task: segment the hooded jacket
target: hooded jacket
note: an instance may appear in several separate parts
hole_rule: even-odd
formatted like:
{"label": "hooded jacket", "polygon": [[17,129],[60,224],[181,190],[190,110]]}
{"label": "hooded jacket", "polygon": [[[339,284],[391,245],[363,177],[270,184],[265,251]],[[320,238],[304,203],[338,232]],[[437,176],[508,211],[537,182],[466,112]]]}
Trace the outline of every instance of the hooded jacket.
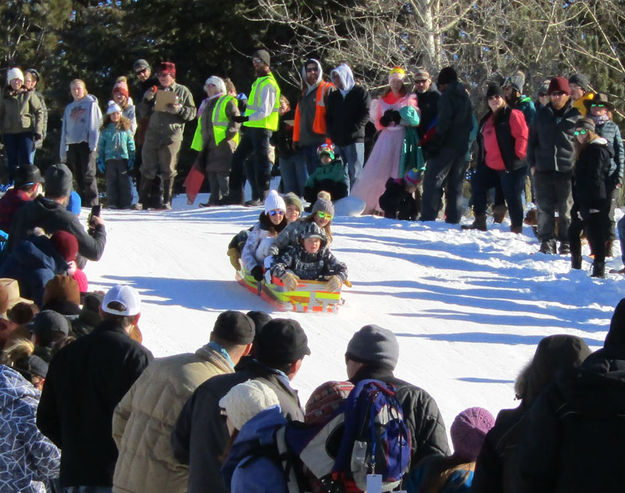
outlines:
{"label": "hooded jacket", "polygon": [[99,136],[100,128],[102,124],[102,114],[98,104],[98,100],[92,95],[88,94],[78,101],[74,101],[66,106],[63,117],[62,124],[60,144],[60,156],[61,162],[65,162],[68,145],[77,144],[84,142],[88,143],[90,151],[96,151]]}
{"label": "hooded jacket", "polygon": [[278,406],[274,406],[259,413],[243,425],[221,470],[224,481],[231,493],[288,493],[284,472],[272,458],[251,454],[252,450],[257,447],[275,447],[274,437],[277,429],[287,423]]}
{"label": "hooded jacket", "polygon": [[611,147],[613,152],[613,157],[610,168],[611,185],[614,186],[622,183],[625,163],[625,151],[622,136],[619,128],[614,122],[610,120],[600,125],[596,124],[596,133],[605,139]]}
{"label": "hooded jacket", "polygon": [[[325,140],[326,128],[326,99],[328,94],[335,89],[333,84],[323,80],[323,71],[320,62],[315,59],[308,59],[301,69],[301,77],[304,84],[306,86],[296,107],[295,113],[293,133],[293,141],[298,143],[303,146],[312,145],[319,145]],[[318,77],[314,84],[308,84],[307,79],[306,66],[314,62],[318,69]]]}
{"label": "hooded jacket", "polygon": [[341,64],[332,71],[331,76],[338,75],[342,82],[344,88],[333,91],[327,96],[326,107],[326,124],[328,137],[338,146],[346,146],[356,143],[364,142],[365,126],[369,119],[370,96],[364,87],[355,84],[351,69],[345,64]]}
{"label": "hooded jacket", "polygon": [[625,326],[623,322],[625,307],[625,299],[617,307],[603,348],[589,356],[580,368],[572,370],[565,374],[540,397],[529,413],[527,432],[519,447],[521,484],[518,491],[537,493],[547,492],[568,493],[621,491],[623,487],[622,475],[618,473],[625,462],[625,450],[622,445],[625,440]]}
{"label": "hooded jacket", "polygon": [[171,433],[181,409],[197,387],[213,376],[235,372],[233,368],[218,351],[207,345],[193,353],[177,355],[156,360],[147,367],[115,409],[113,417],[113,436],[119,452],[113,480],[114,492],[125,493],[186,493],[189,469],[174,458],[170,442]]}
{"label": "hooded jacket", "polygon": [[35,414],[40,394],[33,386],[16,371],[4,365],[0,365],[0,437],[0,490],[4,493],[43,493],[47,491],[43,482],[57,477],[59,470],[60,451],[40,432],[35,423]]}
{"label": "hooded jacket", "polygon": [[78,241],[80,255],[90,260],[99,260],[102,255],[106,241],[106,233],[104,225],[97,225],[91,234],[86,231],[77,216],[66,210],[65,206],[39,195],[33,200],[26,203],[18,210],[13,219],[10,230],[9,239],[6,246],[6,251],[9,252],[35,228],[40,226],[48,235],[60,230],[64,230],[74,235]]}
{"label": "hooded jacket", "polygon": [[16,91],[6,88],[0,101],[0,133],[5,134],[15,134],[29,132],[43,136],[44,128],[44,107],[36,93],[25,89]]}
{"label": "hooded jacket", "polygon": [[498,415],[494,426],[488,433],[476,462],[475,474],[471,492],[484,493],[516,492],[520,479],[519,444],[528,430],[528,413],[541,394],[561,372],[568,371],[581,365],[591,352],[587,345],[580,337],[565,335],[547,336],[541,340],[531,361],[520,373],[515,384],[515,391],[522,403],[515,409],[501,410]]}
{"label": "hooded jacket", "polygon": [[527,156],[530,167],[535,167],[538,172],[551,172],[570,173],[574,163],[574,148],[573,144],[575,125],[580,116],[579,112],[569,100],[560,112],[555,112],[550,103],[538,111],[530,128]]}
{"label": "hooded jacket", "polygon": [[267,214],[264,212],[260,214],[258,223],[252,229],[248,236],[245,244],[241,253],[241,260],[249,272],[258,265],[262,266],[264,258],[270,254],[271,245],[276,237],[287,225],[286,217],[284,215],[280,225],[274,225]]}

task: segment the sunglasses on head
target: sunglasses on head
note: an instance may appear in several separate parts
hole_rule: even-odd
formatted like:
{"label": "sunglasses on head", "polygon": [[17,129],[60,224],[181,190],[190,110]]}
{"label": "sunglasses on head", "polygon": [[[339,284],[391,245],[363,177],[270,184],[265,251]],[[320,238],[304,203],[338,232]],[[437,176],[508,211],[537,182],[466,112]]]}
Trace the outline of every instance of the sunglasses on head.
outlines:
{"label": "sunglasses on head", "polygon": [[331,220],[333,219],[333,215],[330,214],[322,211],[317,211],[318,217],[322,219],[326,219]]}
{"label": "sunglasses on head", "polygon": [[270,216],[283,215],[285,214],[285,212],[281,210],[273,210],[269,211],[269,213]]}
{"label": "sunglasses on head", "polygon": [[587,132],[587,130],[583,129],[581,130],[576,130],[574,133],[575,136],[581,135],[585,135]]}

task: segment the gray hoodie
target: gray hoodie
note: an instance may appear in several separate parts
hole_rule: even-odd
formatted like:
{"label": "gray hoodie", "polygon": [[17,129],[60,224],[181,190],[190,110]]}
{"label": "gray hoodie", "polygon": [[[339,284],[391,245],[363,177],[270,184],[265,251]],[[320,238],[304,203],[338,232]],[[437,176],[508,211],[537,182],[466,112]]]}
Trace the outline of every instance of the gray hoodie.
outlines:
{"label": "gray hoodie", "polygon": [[87,142],[91,151],[96,151],[99,137],[99,130],[102,124],[102,114],[96,98],[92,95],[88,94],[79,101],[75,101],[67,105],[63,114],[60,148],[60,161],[65,163],[68,145]]}

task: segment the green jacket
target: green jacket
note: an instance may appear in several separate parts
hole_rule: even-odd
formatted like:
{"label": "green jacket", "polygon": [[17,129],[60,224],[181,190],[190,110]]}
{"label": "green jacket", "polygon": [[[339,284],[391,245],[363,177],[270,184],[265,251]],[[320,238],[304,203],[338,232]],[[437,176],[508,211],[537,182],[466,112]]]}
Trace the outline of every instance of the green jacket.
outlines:
{"label": "green jacket", "polygon": [[111,122],[101,131],[98,146],[98,162],[106,163],[109,160],[125,159],[129,161],[129,166],[134,162],[135,150],[134,138],[130,130],[118,130],[115,124]]}
{"label": "green jacket", "polygon": [[3,134],[14,134],[26,132],[32,132],[41,136],[43,135],[43,119],[44,121],[43,107],[39,98],[34,92],[25,90],[16,92],[5,90],[0,101],[0,132]]}
{"label": "green jacket", "polygon": [[150,101],[142,100],[138,106],[138,114],[140,118],[144,116],[149,116],[149,120],[146,135],[146,141],[155,141],[161,144],[167,144],[182,140],[184,131],[185,123],[193,120],[196,116],[196,109],[192,94],[186,86],[174,82],[172,89],[176,95],[178,103],[182,105],[180,111],[176,114],[163,111],[154,111],[155,98]]}
{"label": "green jacket", "polygon": [[346,180],[343,162],[339,158],[325,165],[319,164],[313,173],[308,178],[305,184],[305,187],[314,188],[318,183],[329,180],[336,183],[346,183]]}

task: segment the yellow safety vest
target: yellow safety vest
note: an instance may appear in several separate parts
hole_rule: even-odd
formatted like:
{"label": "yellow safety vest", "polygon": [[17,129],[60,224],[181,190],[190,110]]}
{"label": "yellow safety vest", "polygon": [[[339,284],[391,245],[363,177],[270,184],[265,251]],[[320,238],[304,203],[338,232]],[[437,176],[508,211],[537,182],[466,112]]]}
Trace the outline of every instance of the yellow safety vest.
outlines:
{"label": "yellow safety vest", "polygon": [[[217,101],[213,109],[211,120],[212,122],[215,144],[217,145],[226,138],[227,129],[229,124],[229,120],[226,114],[226,106],[231,100],[237,105],[236,98],[227,94],[220,97]],[[232,140],[238,145],[240,138],[240,134],[237,132]]]}
{"label": "yellow safety vest", "polygon": [[271,71],[267,76],[257,78],[252,85],[247,108],[244,115],[248,116],[256,112],[261,106],[260,98],[263,90],[267,85],[272,85],[276,91],[276,99],[271,114],[264,118],[259,120],[250,120],[244,123],[243,126],[250,127],[263,128],[274,131],[278,129],[279,120],[279,116],[278,112],[280,104],[280,99],[281,91]]}

